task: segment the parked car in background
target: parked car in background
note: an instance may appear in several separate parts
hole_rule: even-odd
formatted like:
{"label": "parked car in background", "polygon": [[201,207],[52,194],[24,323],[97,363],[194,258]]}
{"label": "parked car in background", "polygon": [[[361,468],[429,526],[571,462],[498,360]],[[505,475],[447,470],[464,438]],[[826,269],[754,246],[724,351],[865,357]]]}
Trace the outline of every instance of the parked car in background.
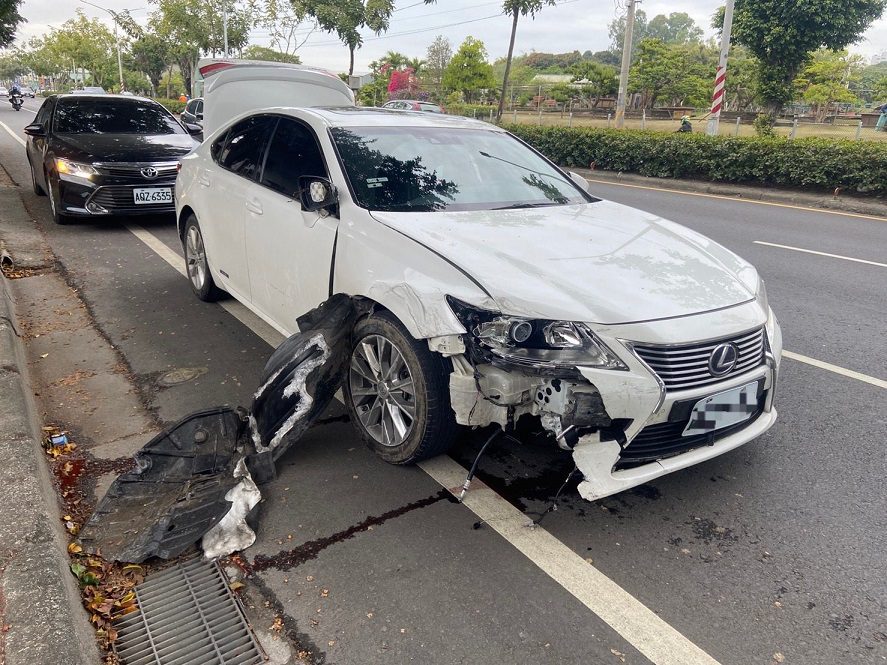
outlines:
{"label": "parked car in background", "polygon": [[33,98],[37,97],[35,91],[29,86],[21,86],[20,90],[23,96]]}
{"label": "parked car in background", "polygon": [[428,102],[415,100],[393,100],[384,104],[381,108],[389,109],[393,109],[419,111],[424,111],[434,113],[445,113],[445,110],[439,105]]}
{"label": "parked car in background", "polygon": [[186,105],[180,115],[183,122],[194,124],[202,127],[203,119],[203,97],[199,97],[190,100]]}
{"label": "parked car in background", "polygon": [[179,159],[193,149],[197,143],[179,121],[161,105],[153,100],[131,96],[79,94],[50,96],[46,99],[31,124],[24,129],[28,137],[26,148],[35,194],[47,194],[55,223],[65,224],[75,217],[168,213],[174,210],[173,191]]}
{"label": "parked car in background", "polygon": [[9,96],[9,92],[7,88],[3,86],[0,86],[0,97],[7,97]]}
{"label": "parked car in background", "polygon": [[84,88],[72,90],[71,94],[78,95],[86,95],[107,94],[105,90],[101,87],[97,86],[85,86]]}
{"label": "parked car in background", "polygon": [[[564,171],[501,128],[479,121],[432,113],[401,113],[325,103],[309,108],[268,107],[234,113],[226,121],[211,92],[226,87],[222,73],[204,97],[217,122],[201,146],[182,159],[176,186],[177,221],[193,292],[204,301],[229,293],[285,335],[297,331],[297,318],[340,293],[356,301],[365,313],[353,329],[343,393],[353,424],[371,449],[389,463],[408,464],[445,452],[454,440],[457,425],[510,427],[523,416],[535,416],[559,446],[570,451],[584,478],[578,492],[587,499],[599,499],[727,452],[761,435],[776,422],[774,399],[782,348],[782,335],[756,268],[714,241],[656,215],[593,197],[584,178]],[[279,92],[311,107],[325,80],[305,78],[287,86],[275,80]],[[232,75],[261,77],[245,68]]]}

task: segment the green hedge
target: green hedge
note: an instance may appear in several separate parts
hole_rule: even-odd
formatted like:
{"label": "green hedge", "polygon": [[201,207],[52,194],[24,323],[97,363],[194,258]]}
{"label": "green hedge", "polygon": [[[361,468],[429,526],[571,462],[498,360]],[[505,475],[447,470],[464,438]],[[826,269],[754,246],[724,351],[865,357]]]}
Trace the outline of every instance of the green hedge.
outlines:
{"label": "green hedge", "polygon": [[562,166],[593,168],[636,173],[652,177],[693,178],[714,181],[767,184],[831,191],[838,187],[866,194],[887,194],[887,142],[816,138],[710,137],[703,134],[678,134],[644,131],[554,127],[512,124],[507,129]]}
{"label": "green hedge", "polygon": [[182,102],[176,99],[156,98],[155,97],[154,101],[158,102],[168,109],[171,113],[177,114],[181,113],[184,109],[186,105],[186,102]]}

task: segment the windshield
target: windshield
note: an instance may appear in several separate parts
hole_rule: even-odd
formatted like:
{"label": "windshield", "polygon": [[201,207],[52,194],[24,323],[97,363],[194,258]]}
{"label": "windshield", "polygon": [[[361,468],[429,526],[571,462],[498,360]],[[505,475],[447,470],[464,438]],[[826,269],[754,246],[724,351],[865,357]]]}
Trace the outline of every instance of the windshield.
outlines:
{"label": "windshield", "polygon": [[115,99],[64,99],[59,101],[55,114],[55,129],[56,133],[81,134],[137,134],[150,135],[183,134],[184,130],[175,119],[160,106],[152,103]]}
{"label": "windshield", "polygon": [[439,127],[402,127],[365,127],[333,128],[331,132],[358,205],[371,210],[388,211],[425,211],[503,209],[584,203],[590,201],[576,185],[534,152],[509,135],[498,131]]}

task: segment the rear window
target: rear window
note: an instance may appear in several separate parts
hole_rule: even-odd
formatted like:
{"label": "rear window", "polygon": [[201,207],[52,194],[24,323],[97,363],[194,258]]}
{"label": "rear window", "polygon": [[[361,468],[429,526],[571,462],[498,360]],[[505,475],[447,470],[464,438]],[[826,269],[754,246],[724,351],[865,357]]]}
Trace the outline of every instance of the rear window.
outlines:
{"label": "rear window", "polygon": [[134,101],[115,99],[61,99],[57,105],[55,116],[55,132],[69,134],[142,134],[151,135],[184,134],[185,130],[181,126],[162,106],[149,102]]}

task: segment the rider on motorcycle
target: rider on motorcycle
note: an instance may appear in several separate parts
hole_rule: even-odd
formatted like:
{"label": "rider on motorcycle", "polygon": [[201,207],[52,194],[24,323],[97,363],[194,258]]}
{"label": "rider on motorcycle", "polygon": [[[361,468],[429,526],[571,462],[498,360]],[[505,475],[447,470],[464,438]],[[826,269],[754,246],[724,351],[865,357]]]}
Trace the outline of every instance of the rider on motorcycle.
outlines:
{"label": "rider on motorcycle", "polygon": [[19,87],[17,83],[13,83],[13,84],[9,93],[9,100],[15,110],[17,111],[22,107],[23,96]]}

